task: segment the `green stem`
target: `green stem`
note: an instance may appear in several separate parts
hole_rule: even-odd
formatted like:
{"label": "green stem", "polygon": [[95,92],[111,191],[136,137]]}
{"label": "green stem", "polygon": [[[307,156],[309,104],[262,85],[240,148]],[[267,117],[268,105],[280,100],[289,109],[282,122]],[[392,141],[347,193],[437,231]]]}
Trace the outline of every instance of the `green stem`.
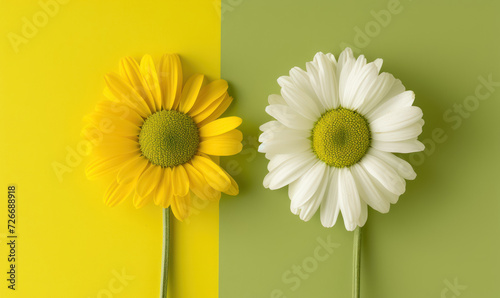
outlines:
{"label": "green stem", "polygon": [[352,297],[355,298],[359,298],[360,296],[360,275],[361,253],[361,227],[357,227],[355,230],[354,234],[353,245],[353,278]]}
{"label": "green stem", "polygon": [[169,254],[170,230],[170,208],[164,208],[163,217],[163,245],[162,258],[161,285],[161,289],[160,298],[167,298],[168,276]]}

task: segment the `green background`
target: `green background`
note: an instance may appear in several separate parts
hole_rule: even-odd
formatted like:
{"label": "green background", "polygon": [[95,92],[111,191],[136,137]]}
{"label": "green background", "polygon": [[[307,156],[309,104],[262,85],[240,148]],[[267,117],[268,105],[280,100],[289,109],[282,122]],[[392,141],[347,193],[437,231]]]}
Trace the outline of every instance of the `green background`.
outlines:
{"label": "green background", "polygon": [[[447,284],[456,281],[461,285],[460,297],[498,297],[500,210],[497,168],[500,164],[500,87],[495,87],[487,98],[478,102],[472,98],[477,90],[488,94],[478,78],[492,76],[493,81],[500,82],[500,44],[498,30],[500,26],[500,3],[496,1],[318,1],[222,0],[222,77],[228,80],[236,103],[229,113],[240,115],[244,120],[245,148],[237,157],[223,159],[223,165],[235,176],[241,187],[241,194],[235,198],[224,198],[220,204],[220,297],[272,297],[272,290],[282,291],[285,297],[349,297],[351,285],[352,233],[346,231],[341,220],[331,229],[322,228],[318,214],[306,224],[290,212],[287,189],[272,191],[263,188],[262,181],[266,173],[267,161],[262,154],[256,152],[259,125],[271,119],[264,111],[269,94],[280,93],[276,78],[287,73],[294,66],[304,67],[317,51],[330,52],[337,57],[346,44],[354,46],[371,61],[379,57],[384,59],[383,71],[392,73],[417,94],[415,104],[423,108],[426,125],[420,138],[427,146],[424,154],[407,156],[418,173],[417,179],[407,183],[407,191],[386,215],[371,210],[363,233],[362,264],[362,297],[454,297],[453,289]],[[282,276],[295,265],[302,265],[305,260],[309,272],[295,291]],[[324,261],[313,262],[318,237],[338,243],[339,247]],[[373,25],[378,20],[371,12],[387,11],[394,5],[388,25]],[[470,109],[461,116],[452,109],[465,102]],[[358,29],[366,33],[366,25],[371,36],[364,40],[356,39]]]}

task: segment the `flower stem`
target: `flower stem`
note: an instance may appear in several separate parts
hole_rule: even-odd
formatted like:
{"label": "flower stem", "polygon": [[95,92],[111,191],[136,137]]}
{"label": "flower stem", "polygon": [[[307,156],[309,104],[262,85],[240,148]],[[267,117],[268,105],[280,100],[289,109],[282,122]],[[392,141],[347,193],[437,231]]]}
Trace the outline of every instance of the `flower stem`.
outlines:
{"label": "flower stem", "polygon": [[355,298],[359,298],[360,296],[360,275],[361,253],[361,227],[358,226],[355,230],[354,234],[353,245],[353,278],[352,297]]}
{"label": "flower stem", "polygon": [[170,208],[164,208],[163,217],[163,245],[162,258],[161,285],[161,289],[160,298],[166,298],[167,296],[168,276],[169,254],[170,230]]}

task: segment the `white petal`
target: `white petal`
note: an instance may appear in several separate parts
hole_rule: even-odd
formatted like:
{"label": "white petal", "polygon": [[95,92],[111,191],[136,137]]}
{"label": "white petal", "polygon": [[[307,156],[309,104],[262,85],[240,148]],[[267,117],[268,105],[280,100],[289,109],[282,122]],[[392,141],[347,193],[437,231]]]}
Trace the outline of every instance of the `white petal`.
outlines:
{"label": "white petal", "polygon": [[311,169],[296,181],[290,185],[289,190],[289,196],[292,201],[292,206],[295,208],[302,208],[311,198],[318,188],[328,168],[325,163],[321,161],[317,161]]}
{"label": "white petal", "polygon": [[381,100],[379,103],[383,103],[387,100],[405,91],[406,89],[405,87],[400,80],[393,77],[394,80],[392,85],[388,92],[385,95]]}
{"label": "white petal", "polygon": [[389,201],[392,204],[396,204],[398,201],[400,196],[395,194],[391,192],[387,189],[378,181],[373,180],[375,181],[373,182],[377,189],[382,193],[382,197]]}
{"label": "white petal", "polygon": [[330,184],[327,192],[322,202],[320,212],[321,222],[323,226],[328,228],[334,226],[337,220],[340,209],[338,198],[338,176],[339,170],[334,167],[330,167]]}
{"label": "white petal", "polygon": [[295,153],[297,154],[275,154],[271,160],[270,158],[267,168],[270,173],[272,171],[285,162],[289,161],[291,159],[296,155],[299,153]]}
{"label": "white petal", "polygon": [[376,179],[386,188],[390,191],[395,194],[400,195],[404,193],[406,184],[404,179],[389,165],[377,157],[369,153],[365,155],[360,163],[367,172]]}
{"label": "white petal", "polygon": [[264,132],[268,130],[276,130],[286,128],[285,126],[278,121],[274,120],[272,120],[261,125],[259,128],[262,132]]}
{"label": "white petal", "polygon": [[332,53],[327,53],[326,55],[329,60],[330,58],[330,62],[331,60],[332,62],[337,68],[337,61],[335,57]]}
{"label": "white petal", "polygon": [[393,142],[380,141],[375,139],[373,139],[370,146],[381,151],[397,153],[407,153],[423,151],[425,147],[421,142],[416,139],[412,139],[408,140]]}
{"label": "white petal", "polygon": [[313,99],[316,105],[320,110],[321,114],[325,112],[324,108],[321,104],[314,90],[310,81],[310,78],[306,71],[305,71],[298,67],[295,67],[291,69],[289,73],[290,77],[293,81],[295,86],[300,89],[304,91],[309,97]]}
{"label": "white petal", "polygon": [[378,190],[372,181],[373,177],[368,174],[360,164],[356,164],[351,167],[351,171],[355,179],[359,192],[361,199],[373,208],[379,212],[383,213],[387,213],[390,208],[390,204],[388,200],[383,197],[383,193]]}
{"label": "white petal", "polygon": [[339,178],[338,182],[339,196],[340,209],[342,213],[344,221],[345,226],[348,231],[352,231],[356,228],[358,219],[360,215],[361,209],[359,194],[352,174],[348,168],[343,168],[339,170]]}
{"label": "white petal", "polygon": [[[265,142],[271,140],[276,136],[279,135],[280,132],[290,128],[287,127],[283,125],[277,121],[273,121],[276,122],[274,123],[269,124],[264,128],[266,128],[263,132],[259,137],[259,142]],[[308,133],[305,130],[304,133]],[[280,125],[274,124],[276,123],[277,123]],[[297,131],[299,130],[295,130],[293,131]]]}
{"label": "white petal", "polygon": [[379,105],[371,111],[365,115],[369,119],[374,120],[388,113],[401,108],[413,106],[412,105],[415,99],[415,95],[413,91],[405,91],[389,99],[383,103]]}
{"label": "white petal", "polygon": [[[364,55],[360,55],[356,61],[352,64],[348,64],[342,71],[340,75],[339,82],[339,97],[341,106],[351,109],[353,109],[353,97],[351,94],[354,89],[358,87],[359,79],[360,75],[363,75],[364,71],[363,70],[366,65],[366,59]],[[372,63],[373,69],[375,72],[375,66]],[[352,67],[348,67],[348,65],[352,65]]]}
{"label": "white petal", "polygon": [[358,109],[361,114],[365,115],[371,110],[379,104],[381,100],[385,98],[385,97],[391,89],[396,81],[396,80],[391,74],[387,73],[381,73],[377,78],[375,82],[365,91],[366,95],[365,99],[363,103]]}
{"label": "white petal", "polygon": [[311,143],[309,139],[303,138],[275,138],[275,139],[267,141],[263,143],[259,146],[258,151],[262,153],[279,154],[285,154],[298,153],[303,152],[311,148]]}
{"label": "white petal", "polygon": [[313,152],[311,151],[298,154],[295,154],[288,159],[287,161],[282,163],[274,169],[267,174],[264,180],[264,187],[268,188],[273,190],[281,188],[287,185],[296,180],[303,175],[312,167],[314,163],[317,159]]}
{"label": "white petal", "polygon": [[360,209],[360,215],[357,222],[357,225],[361,227],[364,226],[367,220],[368,214],[368,210],[367,205],[365,202],[361,201],[360,204],[361,208]]}
{"label": "white petal", "polygon": [[377,67],[379,73],[381,69],[383,64],[383,59],[379,58],[373,61],[375,62],[373,62]]}
{"label": "white petal", "polygon": [[300,89],[293,86],[285,86],[281,89],[281,93],[288,105],[301,115],[315,122],[321,117],[321,113],[319,108],[315,100],[311,98],[308,94]]}
{"label": "white petal", "polygon": [[383,132],[379,132],[373,131],[372,134],[372,138],[376,140],[390,142],[402,141],[417,138],[421,134],[422,130],[422,124],[417,121],[417,122],[408,126],[392,131]]}
{"label": "white petal", "polygon": [[320,204],[321,204],[321,200],[317,200],[316,198],[312,198],[303,206],[299,209],[299,218],[304,221],[309,221],[319,208]]}
{"label": "white petal", "polygon": [[[399,195],[393,193],[386,188],[374,177],[367,173],[362,164],[363,160],[359,164],[368,175],[368,177],[375,188],[374,192],[379,194],[380,198],[384,200],[384,201],[388,201],[391,204],[396,204],[399,198]],[[376,210],[378,209],[373,208]]]}
{"label": "white petal", "polygon": [[370,130],[379,132],[392,131],[403,128],[416,122],[420,120],[423,115],[422,111],[419,107],[411,106],[394,110],[370,122]]}
{"label": "white petal", "polygon": [[280,95],[274,94],[272,94],[268,96],[268,102],[270,105],[275,104],[280,104],[285,105],[287,104],[284,98]]}
{"label": "white petal", "polygon": [[399,175],[408,180],[412,180],[416,178],[416,174],[411,164],[404,160],[391,153],[380,151],[371,147],[369,153],[374,156],[377,157],[389,165],[394,168]]}
{"label": "white petal", "polygon": [[320,185],[310,200],[300,208],[300,214],[299,212],[300,218],[304,221],[309,221],[318,210],[325,195],[326,190],[328,187],[328,182],[329,174],[328,176],[329,171],[327,170]]}
{"label": "white petal", "polygon": [[337,78],[340,78],[340,75],[347,63],[354,63],[355,59],[352,51],[350,48],[347,48],[343,50],[339,56],[338,62],[337,65]]}
{"label": "white petal", "polygon": [[276,126],[268,129],[262,133],[259,137],[259,141],[263,143],[270,141],[290,139],[304,139],[310,137],[310,132],[302,130],[292,129],[284,126],[280,124],[280,126]]}
{"label": "white petal", "polygon": [[289,86],[293,86],[293,82],[291,78],[288,76],[280,76],[277,81],[280,86],[280,87]]}
{"label": "white petal", "polygon": [[276,154],[265,153],[265,158],[269,160],[271,160],[278,155]]}
{"label": "white petal", "polygon": [[315,56],[312,65],[316,66],[311,69],[311,78],[310,76],[311,83],[314,88],[319,99],[325,109],[329,110],[338,107],[339,103],[338,96],[338,79],[336,75],[336,66],[334,62],[324,54],[319,51]]}
{"label": "white petal", "polygon": [[307,119],[300,115],[291,108],[287,106],[281,105],[271,105],[266,107],[266,112],[273,117],[286,126],[295,129],[310,130],[313,128],[314,122],[308,119]]}
{"label": "white petal", "polygon": [[369,96],[368,92],[371,92],[373,84],[377,82],[378,75],[378,71],[376,66],[373,62],[368,64],[364,65],[360,68],[354,68],[349,77],[346,88],[344,89],[344,93],[341,95],[342,101],[345,107],[353,110],[357,110],[364,102]]}
{"label": "white petal", "polygon": [[328,168],[324,173],[323,178],[322,176],[321,182],[318,188],[312,197],[305,205],[301,207],[300,215],[300,219],[305,221],[309,221],[318,209],[325,196],[325,193],[329,185],[330,179],[329,172]]}

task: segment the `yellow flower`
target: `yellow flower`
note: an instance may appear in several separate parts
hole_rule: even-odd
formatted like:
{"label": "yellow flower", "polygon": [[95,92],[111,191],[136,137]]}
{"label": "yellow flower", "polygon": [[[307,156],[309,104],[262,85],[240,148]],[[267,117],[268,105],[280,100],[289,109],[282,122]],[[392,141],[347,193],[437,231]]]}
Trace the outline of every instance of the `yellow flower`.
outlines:
{"label": "yellow flower", "polygon": [[92,114],[87,117],[88,123],[82,133],[95,146],[92,154],[94,159],[87,167],[86,172],[88,179],[95,179],[109,174],[113,176],[113,180],[104,197],[105,205],[114,206],[122,202],[133,192],[133,204],[137,209],[152,201],[163,208],[171,207],[177,219],[182,220],[189,216],[191,193],[204,200],[219,200],[222,192],[235,196],[238,192],[238,186],[232,177],[215,162],[219,156],[227,156],[239,153],[242,148],[242,133],[236,129],[243,121],[238,117],[217,118],[228,108],[233,99],[227,93],[227,81],[217,80],[203,86],[204,76],[196,73],[182,86],[183,78],[180,58],[174,54],[167,54],[162,57],[158,67],[155,67],[152,57],[146,54],[139,63],[129,57],[122,59],[119,74],[111,73],[106,75],[106,86],[104,93],[107,99],[99,102]]}

